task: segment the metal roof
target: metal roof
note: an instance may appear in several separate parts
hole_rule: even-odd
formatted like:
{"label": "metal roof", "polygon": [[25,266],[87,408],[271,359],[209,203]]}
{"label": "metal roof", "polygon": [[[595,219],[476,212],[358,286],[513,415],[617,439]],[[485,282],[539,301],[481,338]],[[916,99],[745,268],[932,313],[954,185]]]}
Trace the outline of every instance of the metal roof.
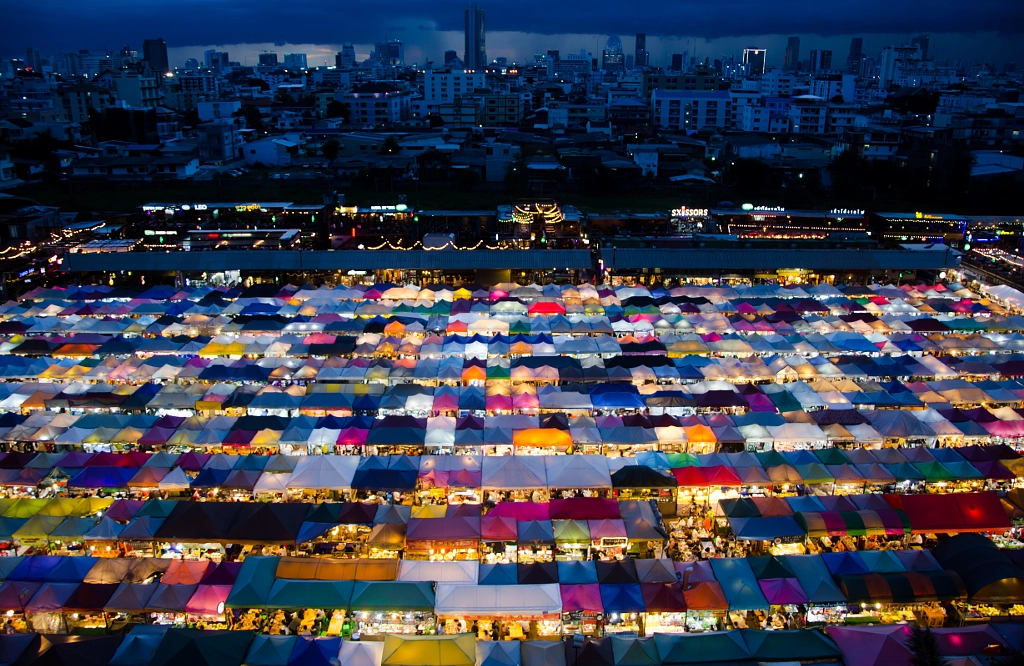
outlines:
{"label": "metal roof", "polygon": [[927,251],[872,249],[776,249],[757,248],[707,249],[701,248],[685,249],[612,248],[600,251],[606,268],[614,270],[664,269],[683,270],[772,270],[797,268],[842,271],[940,269],[958,267],[961,253],[954,251]]}
{"label": "metal roof", "polygon": [[102,254],[67,254],[63,269],[75,272],[100,272],[110,270],[114,259],[117,270],[148,271],[220,271],[373,270],[396,269],[433,270],[461,270],[517,269],[534,270],[567,269],[591,269],[593,265],[591,253],[585,250],[394,250],[359,251],[218,250],[212,251],[170,252],[141,252],[119,253],[116,258]]}

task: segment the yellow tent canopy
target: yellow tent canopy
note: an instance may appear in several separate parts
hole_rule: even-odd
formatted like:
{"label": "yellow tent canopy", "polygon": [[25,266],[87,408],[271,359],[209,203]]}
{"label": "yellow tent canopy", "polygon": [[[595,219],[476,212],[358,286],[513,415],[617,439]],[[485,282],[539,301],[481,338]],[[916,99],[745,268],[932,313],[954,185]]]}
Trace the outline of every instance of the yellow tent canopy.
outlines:
{"label": "yellow tent canopy", "polygon": [[13,533],[14,538],[20,540],[27,540],[46,539],[60,524],[64,522],[64,518],[59,516],[50,516],[36,515],[30,519]]}
{"label": "yellow tent canopy", "polygon": [[7,508],[3,513],[3,517],[16,518],[30,518],[40,511],[49,501],[45,499],[20,498]]}
{"label": "yellow tent canopy", "polygon": [[464,634],[437,636],[413,636],[389,634],[385,636],[382,666],[475,666],[476,660],[475,636],[471,634]]}
{"label": "yellow tent canopy", "polygon": [[527,446],[532,447],[552,447],[571,446],[573,442],[569,432],[555,428],[535,428],[531,429],[519,430],[513,432],[513,444],[517,447]]}

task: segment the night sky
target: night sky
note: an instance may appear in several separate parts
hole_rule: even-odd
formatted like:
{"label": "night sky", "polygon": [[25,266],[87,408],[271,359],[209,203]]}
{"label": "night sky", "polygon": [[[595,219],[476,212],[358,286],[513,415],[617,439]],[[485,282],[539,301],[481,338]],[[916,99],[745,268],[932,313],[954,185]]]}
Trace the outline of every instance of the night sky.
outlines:
{"label": "night sky", "polygon": [[[481,3],[487,12],[488,56],[524,60],[551,47],[563,52],[600,51],[608,34],[621,34],[626,52],[632,51],[634,32],[647,32],[652,64],[659,65],[673,52],[695,51],[699,57],[716,58],[754,45],[769,49],[769,64],[780,64],[786,35],[800,35],[802,58],[813,48],[832,48],[837,57],[845,58],[851,36],[864,36],[866,54],[872,58],[883,45],[908,41],[911,34],[930,32],[938,58],[965,58],[999,63],[1024,61],[1024,3],[1019,0],[833,0],[752,1],[668,0],[640,3],[619,0],[561,1],[521,0],[515,3]],[[43,3],[5,0],[4,19],[0,24],[0,40],[5,56],[18,56],[30,45],[47,54],[81,49],[116,50],[126,43],[140,49],[143,38],[163,36],[171,48],[171,64],[181,64],[186,56],[201,57],[202,49],[227,44],[233,58],[244,62],[264,48],[310,52],[310,65],[319,64],[345,42],[353,42],[362,56],[386,35],[406,42],[408,62],[440,61],[447,47],[461,52],[464,0],[411,0],[331,3],[318,0],[52,0]]]}

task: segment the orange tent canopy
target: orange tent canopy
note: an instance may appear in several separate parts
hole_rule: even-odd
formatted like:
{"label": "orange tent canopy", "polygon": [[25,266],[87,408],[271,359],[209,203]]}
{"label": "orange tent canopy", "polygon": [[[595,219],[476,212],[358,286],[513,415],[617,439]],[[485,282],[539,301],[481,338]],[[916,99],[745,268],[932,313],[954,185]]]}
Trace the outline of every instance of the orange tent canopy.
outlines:
{"label": "orange tent canopy", "polygon": [[533,428],[535,429],[518,430],[513,432],[513,445],[517,447],[523,446],[532,447],[555,447],[568,446],[572,445],[572,439],[569,432],[555,428]]}

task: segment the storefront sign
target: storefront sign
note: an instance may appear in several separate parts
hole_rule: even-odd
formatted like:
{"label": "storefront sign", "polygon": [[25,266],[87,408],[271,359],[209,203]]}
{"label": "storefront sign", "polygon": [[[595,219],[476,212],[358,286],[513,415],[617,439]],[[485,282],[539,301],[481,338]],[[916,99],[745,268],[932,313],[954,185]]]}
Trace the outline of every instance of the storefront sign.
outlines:
{"label": "storefront sign", "polygon": [[830,212],[830,214],[835,215],[840,215],[863,216],[864,214],[864,210],[860,209],[833,208]]}
{"label": "storefront sign", "polygon": [[625,537],[602,537],[600,540],[600,546],[604,548],[615,547],[628,547],[628,539]]}
{"label": "storefront sign", "polygon": [[706,217],[709,213],[708,209],[704,208],[695,208],[680,207],[682,208],[673,209],[671,213],[673,217]]}

